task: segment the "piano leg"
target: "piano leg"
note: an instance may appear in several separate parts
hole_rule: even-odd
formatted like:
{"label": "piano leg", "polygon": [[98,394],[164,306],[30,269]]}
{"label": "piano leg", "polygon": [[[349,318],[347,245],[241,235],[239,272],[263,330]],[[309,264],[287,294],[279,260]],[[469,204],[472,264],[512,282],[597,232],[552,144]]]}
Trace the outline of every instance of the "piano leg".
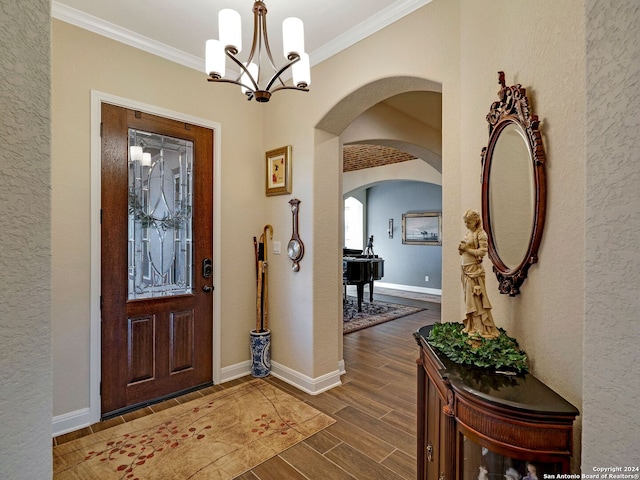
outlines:
{"label": "piano leg", "polygon": [[362,312],[362,304],[364,292],[364,282],[360,282],[358,283],[357,284],[357,294],[358,308],[358,312]]}
{"label": "piano leg", "polygon": [[374,281],[372,279],[369,283],[370,301],[371,304],[373,301],[373,285]]}

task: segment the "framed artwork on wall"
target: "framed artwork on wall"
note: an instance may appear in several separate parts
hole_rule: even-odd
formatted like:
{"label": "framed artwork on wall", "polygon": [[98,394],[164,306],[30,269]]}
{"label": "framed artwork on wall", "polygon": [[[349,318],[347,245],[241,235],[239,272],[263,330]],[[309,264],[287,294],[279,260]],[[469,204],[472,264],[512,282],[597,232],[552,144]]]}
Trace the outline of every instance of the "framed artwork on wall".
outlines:
{"label": "framed artwork on wall", "polygon": [[408,213],[402,214],[402,243],[412,245],[442,245],[441,222],[441,212],[421,212],[419,213]]}
{"label": "framed artwork on wall", "polygon": [[292,160],[291,155],[292,147],[290,145],[266,152],[266,196],[289,194],[292,192],[291,165]]}

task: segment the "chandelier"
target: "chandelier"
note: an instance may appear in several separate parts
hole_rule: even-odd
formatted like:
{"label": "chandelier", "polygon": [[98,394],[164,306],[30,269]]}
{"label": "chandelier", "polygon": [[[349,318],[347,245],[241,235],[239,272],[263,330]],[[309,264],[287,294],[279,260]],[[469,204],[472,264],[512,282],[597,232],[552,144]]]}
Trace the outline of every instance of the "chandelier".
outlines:
{"label": "chandelier", "polygon": [[[267,10],[263,1],[255,1],[253,6],[254,24],[253,39],[249,56],[246,62],[241,61],[235,56],[242,51],[241,26],[241,18],[239,13],[231,9],[222,9],[219,13],[219,40],[211,39],[206,41],[206,60],[205,65],[208,81],[232,83],[240,86],[241,90],[250,100],[254,98],[259,102],[268,102],[273,92],[285,89],[307,91],[310,83],[310,69],[309,56],[304,51],[304,28],[301,20],[294,17],[286,18],[283,22],[283,52],[286,62],[281,68],[276,67],[269,45],[266,23]],[[225,78],[227,57],[240,68],[240,73],[235,79]],[[280,77],[291,67],[292,85],[287,85]],[[264,74],[265,68],[270,75]]]}

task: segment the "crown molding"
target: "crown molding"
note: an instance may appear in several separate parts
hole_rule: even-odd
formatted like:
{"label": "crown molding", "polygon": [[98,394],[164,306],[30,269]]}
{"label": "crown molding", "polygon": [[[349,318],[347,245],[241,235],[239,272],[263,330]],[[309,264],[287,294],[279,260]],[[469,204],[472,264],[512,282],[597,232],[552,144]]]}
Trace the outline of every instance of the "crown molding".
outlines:
{"label": "crown molding", "polygon": [[310,54],[311,64],[316,65],[362,40],[420,8],[432,2],[434,0],[406,0],[402,1],[398,1],[373,16],[333,39],[314,51]]}
{"label": "crown molding", "polygon": [[[143,36],[137,33],[65,5],[55,0],[52,3],[52,17],[95,33],[193,69],[204,72],[204,59]],[[394,3],[377,14],[347,31],[310,53],[310,61],[312,66],[318,64],[409,14],[427,4],[433,0],[403,0]]]}
{"label": "crown molding", "polygon": [[204,73],[204,59],[156,41],[137,33],[65,5],[53,0],[52,5],[52,17],[122,43],[199,71]]}

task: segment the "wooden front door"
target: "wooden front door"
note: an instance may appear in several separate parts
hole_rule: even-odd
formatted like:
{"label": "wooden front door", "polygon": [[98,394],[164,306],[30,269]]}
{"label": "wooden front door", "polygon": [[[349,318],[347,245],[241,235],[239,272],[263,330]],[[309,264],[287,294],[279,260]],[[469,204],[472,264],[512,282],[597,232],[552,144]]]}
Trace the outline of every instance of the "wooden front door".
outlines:
{"label": "wooden front door", "polygon": [[212,383],[213,298],[212,294],[213,130],[102,103],[101,236],[101,356],[101,410],[103,419],[168,396]]}

